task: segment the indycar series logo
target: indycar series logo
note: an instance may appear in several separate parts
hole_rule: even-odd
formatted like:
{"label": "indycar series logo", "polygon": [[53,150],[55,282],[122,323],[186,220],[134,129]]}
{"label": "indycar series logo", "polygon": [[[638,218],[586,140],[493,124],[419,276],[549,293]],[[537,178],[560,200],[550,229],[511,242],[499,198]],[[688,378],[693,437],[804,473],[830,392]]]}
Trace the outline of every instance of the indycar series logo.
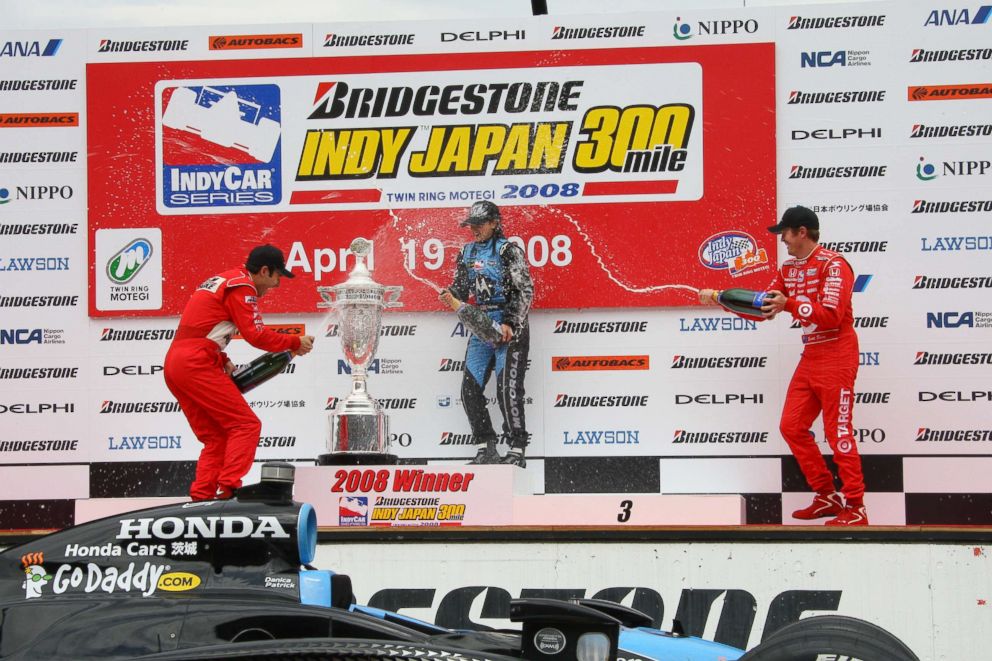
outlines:
{"label": "indycar series logo", "polygon": [[161,116],[157,125],[160,205],[167,210],[218,208],[239,209],[279,204],[282,198],[280,138],[281,134],[281,94],[279,86],[271,84],[194,86],[169,86],[160,82],[158,89]]}

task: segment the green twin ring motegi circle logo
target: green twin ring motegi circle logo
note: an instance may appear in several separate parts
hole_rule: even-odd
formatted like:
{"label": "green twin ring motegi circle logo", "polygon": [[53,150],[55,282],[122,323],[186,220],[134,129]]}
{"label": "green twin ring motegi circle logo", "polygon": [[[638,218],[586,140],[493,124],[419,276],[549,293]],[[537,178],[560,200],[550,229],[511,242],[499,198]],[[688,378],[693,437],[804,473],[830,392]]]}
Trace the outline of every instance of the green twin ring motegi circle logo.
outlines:
{"label": "green twin ring motegi circle logo", "polygon": [[108,261],[106,271],[110,280],[117,284],[124,284],[133,279],[147,262],[152,254],[152,243],[146,239],[139,238],[134,240],[116,254]]}

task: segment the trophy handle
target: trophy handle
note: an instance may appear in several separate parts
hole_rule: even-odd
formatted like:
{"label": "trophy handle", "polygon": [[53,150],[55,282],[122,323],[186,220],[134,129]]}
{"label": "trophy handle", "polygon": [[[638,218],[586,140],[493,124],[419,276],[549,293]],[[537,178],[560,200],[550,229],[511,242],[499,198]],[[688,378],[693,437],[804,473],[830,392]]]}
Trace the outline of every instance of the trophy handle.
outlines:
{"label": "trophy handle", "polygon": [[403,288],[402,286],[385,286],[383,294],[383,307],[386,308],[402,307],[403,303],[398,300],[402,292]]}

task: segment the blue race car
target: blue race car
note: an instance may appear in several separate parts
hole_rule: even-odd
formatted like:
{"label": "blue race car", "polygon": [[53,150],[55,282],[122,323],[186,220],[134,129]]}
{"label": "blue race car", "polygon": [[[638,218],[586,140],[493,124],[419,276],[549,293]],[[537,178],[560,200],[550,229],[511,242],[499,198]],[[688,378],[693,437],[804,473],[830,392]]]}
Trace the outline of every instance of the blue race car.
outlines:
{"label": "blue race car", "polygon": [[311,505],[292,501],[292,465],[265,464],[261,483],[244,487],[233,500],[183,503],[132,512],[82,524],[0,553],[0,659],[96,659],[392,659],[421,657],[453,659],[528,659],[546,661],[806,661],[917,661],[917,657],[894,636],[867,622],[839,615],[808,618],[782,628],[750,652],[694,637],[654,629],[650,617],[626,606],[602,600],[517,599],[511,602],[510,620],[521,623],[520,631],[455,630],[356,603],[348,575],[312,567],[317,542],[316,515]]}

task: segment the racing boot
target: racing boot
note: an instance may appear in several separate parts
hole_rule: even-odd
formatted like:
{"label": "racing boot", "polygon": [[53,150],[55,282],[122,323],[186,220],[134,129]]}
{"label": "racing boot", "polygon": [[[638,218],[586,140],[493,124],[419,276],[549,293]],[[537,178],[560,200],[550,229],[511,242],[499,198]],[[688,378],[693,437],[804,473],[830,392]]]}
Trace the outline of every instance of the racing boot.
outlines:
{"label": "racing boot", "polygon": [[500,456],[496,448],[497,438],[493,436],[486,439],[480,443],[476,443],[476,456],[469,462],[469,465],[490,464],[500,463]]}
{"label": "racing boot", "polygon": [[833,517],[842,514],[845,510],[844,504],[841,495],[837,493],[823,494],[818,493],[814,497],[812,504],[805,508],[793,512],[792,517],[797,519],[806,520],[828,517]]}
{"label": "racing boot", "polygon": [[512,465],[524,468],[526,467],[525,450],[528,443],[529,435],[525,434],[521,436],[510,437],[510,449],[500,462],[503,464]]}
{"label": "racing boot", "polygon": [[865,526],[869,525],[866,509],[863,505],[854,506],[849,504],[836,518],[827,521],[824,525],[831,526]]}

